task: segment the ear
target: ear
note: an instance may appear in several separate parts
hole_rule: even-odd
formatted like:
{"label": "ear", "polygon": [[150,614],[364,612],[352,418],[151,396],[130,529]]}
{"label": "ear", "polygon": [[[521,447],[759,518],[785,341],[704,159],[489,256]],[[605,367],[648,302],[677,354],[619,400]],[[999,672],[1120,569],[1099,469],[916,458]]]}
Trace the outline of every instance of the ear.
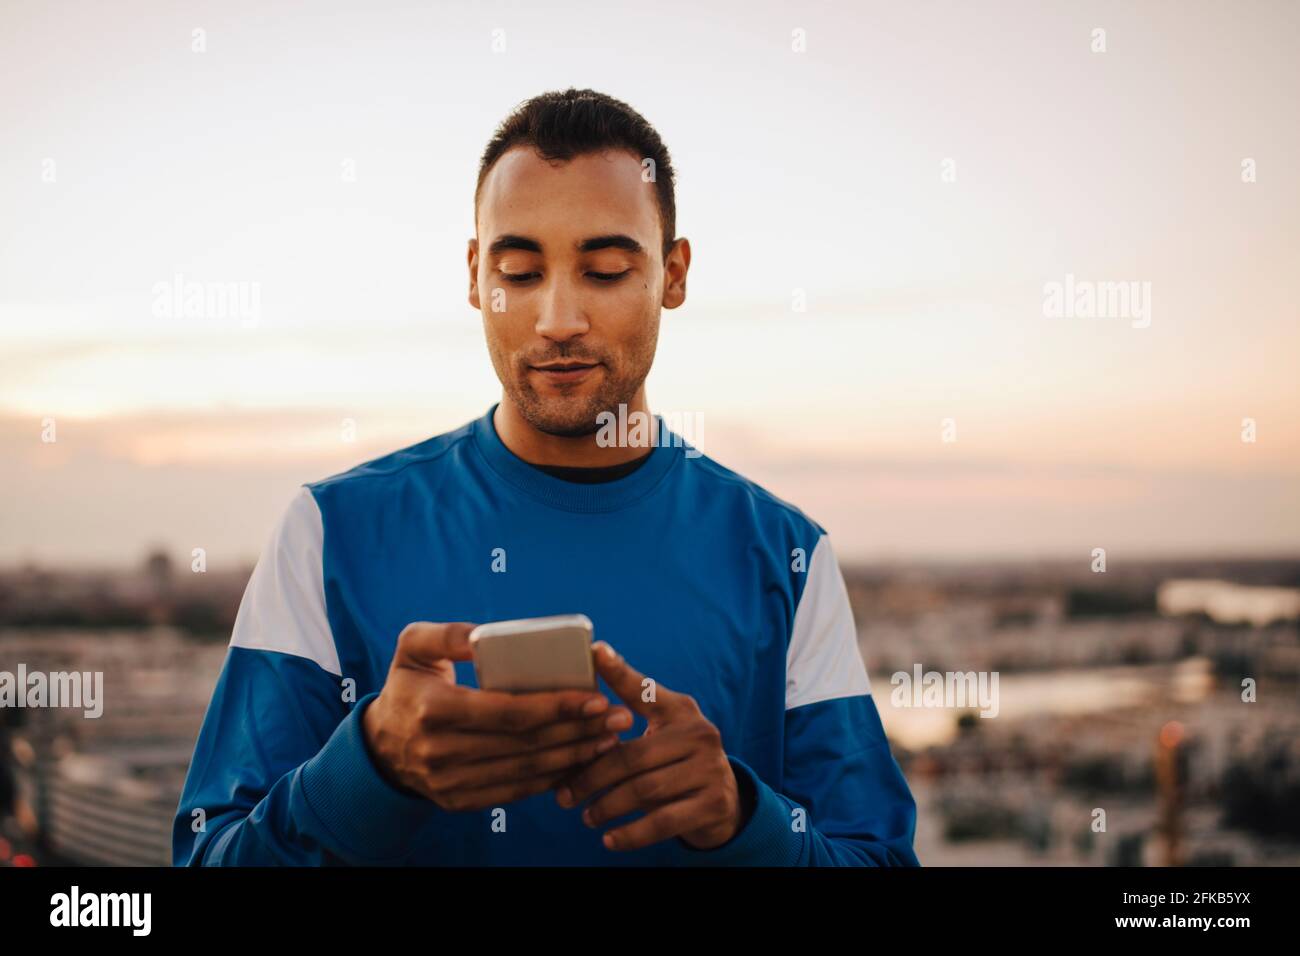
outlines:
{"label": "ear", "polygon": [[470,305],[477,311],[481,311],[477,279],[478,257],[478,245],[477,238],[471,238],[468,243],[467,255],[469,275],[469,291],[468,300]]}
{"label": "ear", "polygon": [[664,270],[664,283],[663,308],[674,309],[683,304],[686,298],[686,280],[691,258],[690,240],[679,238],[675,242],[665,261]]}

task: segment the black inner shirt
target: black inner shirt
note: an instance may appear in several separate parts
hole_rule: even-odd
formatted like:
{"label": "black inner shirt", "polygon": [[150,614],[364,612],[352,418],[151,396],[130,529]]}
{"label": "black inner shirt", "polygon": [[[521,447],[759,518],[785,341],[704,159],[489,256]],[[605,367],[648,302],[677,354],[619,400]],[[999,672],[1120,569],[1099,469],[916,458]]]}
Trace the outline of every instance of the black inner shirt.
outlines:
{"label": "black inner shirt", "polygon": [[639,458],[611,466],[591,467],[583,467],[531,464],[535,468],[553,476],[568,481],[579,483],[598,483],[616,480],[632,473],[642,466],[649,458],[653,450]]}

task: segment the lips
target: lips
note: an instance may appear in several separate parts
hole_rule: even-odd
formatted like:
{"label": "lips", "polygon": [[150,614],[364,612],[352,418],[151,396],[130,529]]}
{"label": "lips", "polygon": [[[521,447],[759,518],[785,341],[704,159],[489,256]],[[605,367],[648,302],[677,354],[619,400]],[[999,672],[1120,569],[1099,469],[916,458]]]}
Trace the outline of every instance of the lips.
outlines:
{"label": "lips", "polygon": [[553,383],[566,383],[579,381],[585,377],[600,365],[591,363],[563,362],[541,366],[530,366],[531,370],[540,375],[543,379]]}

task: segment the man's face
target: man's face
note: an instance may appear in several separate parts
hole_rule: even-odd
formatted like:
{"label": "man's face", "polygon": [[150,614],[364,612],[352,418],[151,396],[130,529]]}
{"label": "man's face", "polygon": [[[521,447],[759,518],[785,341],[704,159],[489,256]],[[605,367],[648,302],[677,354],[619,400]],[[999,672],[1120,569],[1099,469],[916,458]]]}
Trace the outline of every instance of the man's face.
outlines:
{"label": "man's face", "polygon": [[490,357],[508,397],[532,427],[552,435],[579,436],[596,432],[598,414],[632,403],[653,364],[661,307],[673,308],[684,300],[689,248],[683,240],[664,263],[661,256],[662,236],[654,183],[643,182],[640,159],[621,149],[579,156],[565,162],[547,162],[531,148],[517,147],[502,155],[483,182],[478,209],[476,237],[469,247],[470,303],[482,312]]}

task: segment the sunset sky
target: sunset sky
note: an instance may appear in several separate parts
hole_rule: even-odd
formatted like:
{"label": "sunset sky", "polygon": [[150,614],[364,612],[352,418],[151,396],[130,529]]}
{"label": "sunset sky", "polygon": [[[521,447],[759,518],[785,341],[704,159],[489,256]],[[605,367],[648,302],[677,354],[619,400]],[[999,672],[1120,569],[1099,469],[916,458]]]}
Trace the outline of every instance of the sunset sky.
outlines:
{"label": "sunset sky", "polygon": [[[252,559],[297,485],[462,424],[500,398],[477,314],[466,302],[465,252],[477,160],[496,123],[518,102],[543,90],[588,85],[630,102],[660,130],[678,169],[678,230],[694,247],[686,306],[665,313],[648,394],[653,410],[702,416],[701,450],[804,509],[831,532],[843,559],[1078,557],[1247,554],[1300,553],[1300,131],[1295,120],[1300,9],[1295,3],[887,3],[573,4],[565,17],[519,4],[141,3],[5,5],[0,27],[0,562],[137,563],[149,546],[208,549],[210,566]],[[1150,283],[1150,320],[1045,317],[1044,284],[1078,280]],[[181,280],[258,288],[258,319],[157,314],[155,288]],[[1242,442],[1242,419],[1256,421],[1257,441]],[[54,419],[58,441],[41,441],[44,420]],[[342,420],[356,421],[356,441],[342,440]],[[940,440],[951,417],[957,441]]]}

